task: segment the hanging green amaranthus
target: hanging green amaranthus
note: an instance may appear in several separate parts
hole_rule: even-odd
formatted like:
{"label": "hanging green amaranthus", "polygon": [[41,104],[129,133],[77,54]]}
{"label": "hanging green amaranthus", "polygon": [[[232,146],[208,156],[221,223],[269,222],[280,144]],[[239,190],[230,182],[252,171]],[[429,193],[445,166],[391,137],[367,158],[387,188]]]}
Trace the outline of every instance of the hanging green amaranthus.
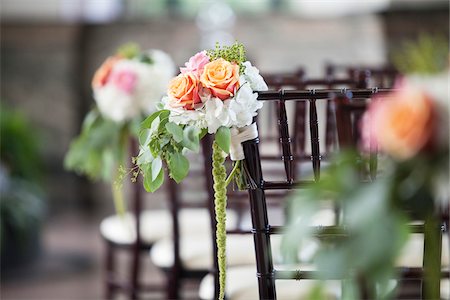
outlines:
{"label": "hanging green amaranthus", "polygon": [[224,299],[226,276],[226,210],[227,200],[226,169],[224,165],[225,159],[225,154],[215,141],[213,144],[213,153],[212,162],[213,168],[212,170],[214,183],[215,211],[217,224],[216,229],[216,240],[218,251],[217,255],[219,271],[219,281],[220,289],[219,298],[220,300]]}

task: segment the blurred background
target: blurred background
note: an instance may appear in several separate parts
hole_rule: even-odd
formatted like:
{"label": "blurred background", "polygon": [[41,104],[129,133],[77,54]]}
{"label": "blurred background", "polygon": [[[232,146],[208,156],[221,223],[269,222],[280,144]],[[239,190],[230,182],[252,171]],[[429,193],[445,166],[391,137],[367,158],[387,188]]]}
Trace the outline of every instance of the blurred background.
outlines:
{"label": "blurred background", "polygon": [[[277,72],[293,72],[301,66],[311,78],[324,76],[326,63],[345,65],[383,66],[390,65],[393,53],[406,41],[416,40],[421,34],[436,34],[449,39],[449,2],[445,0],[372,0],[363,1],[261,0],[240,1],[236,0],[210,1],[183,0],[1,0],[1,141],[2,163],[12,164],[19,180],[5,184],[4,167],[0,170],[2,233],[2,255],[1,298],[7,299],[102,299],[102,243],[98,230],[100,220],[114,211],[109,186],[94,184],[63,169],[63,160],[72,138],[78,134],[84,116],[94,103],[91,94],[90,82],[94,72],[107,57],[120,45],[131,41],[140,44],[142,48],[157,48],[169,53],[177,65],[181,65],[196,51],[214,46],[215,42],[230,43],[237,40],[246,45],[248,58],[264,73]],[[163,191],[147,196],[146,206],[151,207],[165,207]],[[149,272],[152,281],[159,281],[157,272]]]}

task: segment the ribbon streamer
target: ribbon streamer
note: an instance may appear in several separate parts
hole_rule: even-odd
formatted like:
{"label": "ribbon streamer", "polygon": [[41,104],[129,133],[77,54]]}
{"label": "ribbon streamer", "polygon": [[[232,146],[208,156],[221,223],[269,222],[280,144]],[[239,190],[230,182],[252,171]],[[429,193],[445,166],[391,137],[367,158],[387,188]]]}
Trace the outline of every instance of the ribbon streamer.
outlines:
{"label": "ribbon streamer", "polygon": [[256,123],[241,128],[237,128],[233,127],[230,131],[231,133],[230,156],[231,160],[235,161],[244,160],[244,155],[243,148],[241,143],[250,140],[254,139],[258,137],[258,132],[257,128]]}

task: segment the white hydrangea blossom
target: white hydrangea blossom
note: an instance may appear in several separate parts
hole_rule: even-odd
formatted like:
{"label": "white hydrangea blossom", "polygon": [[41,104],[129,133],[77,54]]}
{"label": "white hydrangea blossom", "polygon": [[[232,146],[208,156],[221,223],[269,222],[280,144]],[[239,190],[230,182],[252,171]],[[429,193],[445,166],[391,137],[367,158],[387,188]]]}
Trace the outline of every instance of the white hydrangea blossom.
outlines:
{"label": "white hydrangea blossom", "polygon": [[240,86],[234,97],[223,101],[216,97],[212,97],[209,93],[201,94],[202,104],[194,110],[186,110],[182,108],[174,108],[169,105],[167,97],[163,98],[163,102],[164,108],[171,111],[169,120],[177,124],[190,125],[194,125],[200,128],[207,128],[209,133],[214,134],[221,126],[230,127],[235,127],[239,128],[250,125],[253,121],[253,117],[257,115],[257,111],[262,108],[263,103],[257,100],[258,94],[254,91],[263,91],[268,89],[266,84],[263,79],[259,74],[259,70],[251,65],[250,62],[245,62],[244,65],[246,67],[243,75],[241,75],[239,80]]}

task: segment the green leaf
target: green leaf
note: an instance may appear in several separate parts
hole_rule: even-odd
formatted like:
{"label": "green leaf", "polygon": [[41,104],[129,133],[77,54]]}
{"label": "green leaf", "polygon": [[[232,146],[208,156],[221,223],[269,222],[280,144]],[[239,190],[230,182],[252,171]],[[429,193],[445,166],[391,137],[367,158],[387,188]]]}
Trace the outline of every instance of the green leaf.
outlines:
{"label": "green leaf", "polygon": [[139,134],[139,141],[140,145],[145,147],[146,146],[150,143],[152,134],[150,130],[148,129],[142,129]]}
{"label": "green leaf", "polygon": [[151,127],[151,125],[156,118],[158,117],[163,118],[167,117],[170,113],[170,111],[166,110],[161,110],[155,112],[144,120],[141,124],[141,129],[147,129]]}
{"label": "green leaf", "polygon": [[231,137],[230,129],[226,127],[222,126],[217,130],[215,137],[215,140],[220,148],[226,153],[228,154],[230,149]]}
{"label": "green leaf", "polygon": [[155,179],[153,181],[151,174],[152,164],[147,164],[143,166],[144,176],[144,187],[147,192],[154,192],[161,186],[164,181],[164,173],[162,167],[160,170]]}
{"label": "green leaf", "polygon": [[172,122],[169,122],[165,124],[165,126],[168,132],[173,135],[174,140],[178,143],[182,141],[183,139],[183,129],[178,125]]}
{"label": "green leaf", "polygon": [[183,146],[195,152],[199,152],[199,137],[200,131],[197,127],[193,126],[188,126],[184,129],[183,134]]}
{"label": "green leaf", "polygon": [[206,135],[208,132],[207,128],[203,128],[202,130],[201,128],[201,131],[199,135],[199,139],[202,139],[205,135],[206,137]]}
{"label": "green leaf", "polygon": [[156,157],[152,162],[151,173],[151,177],[153,181],[156,179],[162,168],[162,161],[160,157]]}
{"label": "green leaf", "polygon": [[170,154],[168,165],[170,170],[170,174],[173,179],[178,183],[179,183],[187,176],[189,169],[189,162],[185,156],[180,153],[176,152]]}

